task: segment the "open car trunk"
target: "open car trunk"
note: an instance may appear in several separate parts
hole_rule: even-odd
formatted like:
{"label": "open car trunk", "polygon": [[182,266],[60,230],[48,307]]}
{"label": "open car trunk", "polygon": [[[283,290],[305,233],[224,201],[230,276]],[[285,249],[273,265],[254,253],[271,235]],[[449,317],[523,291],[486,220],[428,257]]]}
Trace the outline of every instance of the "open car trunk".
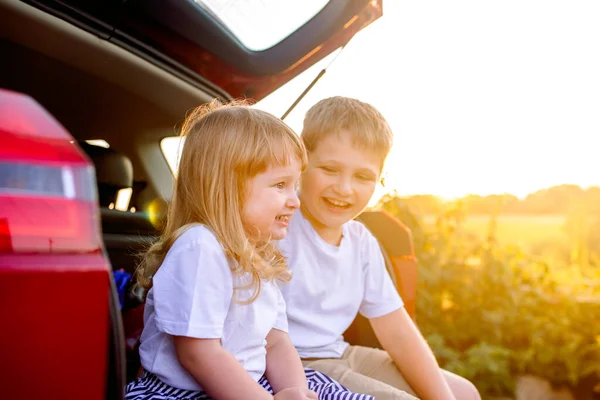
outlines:
{"label": "open car trunk", "polygon": [[382,15],[382,0],[325,0],[309,2],[282,2],[278,0],[259,1],[203,0],[103,0],[64,0],[60,1],[42,0],[29,0],[27,2],[72,23],[104,40],[111,42],[157,65],[193,85],[214,91],[224,96],[251,98],[258,101],[336,49],[343,46],[360,30]]}
{"label": "open car trunk", "polygon": [[[110,209],[109,201],[100,203],[104,246],[113,268],[133,269],[137,252],[156,237],[155,222],[150,217],[162,200],[169,200],[173,178],[160,148],[160,140],[171,135],[188,110],[214,98],[226,99],[243,97],[260,100],[336,49],[346,44],[357,32],[382,15],[382,0],[324,0],[301,18],[278,25],[277,34],[263,37],[248,36],[250,32],[263,30],[277,18],[271,9],[262,10],[268,18],[260,19],[260,12],[241,16],[225,6],[233,1],[147,0],[27,0],[0,0],[0,51],[4,62],[0,64],[0,87],[27,94],[40,103],[82,144],[89,139],[103,139],[120,155],[118,165],[131,169],[132,173],[117,173],[127,186],[134,188],[136,212],[122,212]],[[107,346],[108,358],[106,398],[119,398],[124,382],[124,346],[119,317],[114,315],[115,298],[111,302],[111,336]],[[125,321],[125,329],[133,339],[139,332],[139,310]],[[96,169],[99,188],[105,175],[100,169],[110,167],[99,154]],[[390,262],[412,260],[412,254],[391,254]],[[130,375],[135,372],[135,341],[129,347],[131,364]],[[397,286],[401,291],[409,280],[396,277]],[[398,238],[397,227],[382,235]],[[280,0],[262,0],[261,4],[276,6]],[[288,10],[281,19],[296,13]],[[101,188],[100,199],[108,198]],[[365,337],[359,332],[356,341]],[[385,249],[389,245],[380,238]]]}

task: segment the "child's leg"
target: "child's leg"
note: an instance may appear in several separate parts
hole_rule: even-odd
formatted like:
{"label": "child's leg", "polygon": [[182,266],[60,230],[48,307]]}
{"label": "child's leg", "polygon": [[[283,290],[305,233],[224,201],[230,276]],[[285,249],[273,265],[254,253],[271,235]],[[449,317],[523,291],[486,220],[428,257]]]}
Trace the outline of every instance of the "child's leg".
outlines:
{"label": "child's leg", "polygon": [[319,359],[317,360],[303,361],[304,366],[318,371],[337,381],[342,385],[352,392],[368,394],[375,397],[378,400],[415,400],[415,397],[408,394],[389,385],[358,373],[351,370],[346,361],[342,359]]}
{"label": "child's leg", "polygon": [[446,379],[449,386],[455,396],[457,400],[481,400],[481,397],[476,387],[468,380],[460,376],[448,371],[442,369],[442,373]]}
{"label": "child's leg", "polygon": [[[125,391],[125,400],[139,400],[158,399],[181,400],[211,400],[210,396],[204,392],[180,389],[169,385],[163,382],[155,375],[147,371],[143,371],[140,377],[126,386]],[[263,387],[266,386],[260,382]]]}
{"label": "child's leg", "polygon": [[[406,381],[387,352],[379,349],[357,346],[350,346],[343,356],[352,370],[407,392],[411,394],[416,395],[414,391]],[[448,371],[442,370],[442,373],[449,385],[457,400],[482,400],[475,386],[469,381]]]}

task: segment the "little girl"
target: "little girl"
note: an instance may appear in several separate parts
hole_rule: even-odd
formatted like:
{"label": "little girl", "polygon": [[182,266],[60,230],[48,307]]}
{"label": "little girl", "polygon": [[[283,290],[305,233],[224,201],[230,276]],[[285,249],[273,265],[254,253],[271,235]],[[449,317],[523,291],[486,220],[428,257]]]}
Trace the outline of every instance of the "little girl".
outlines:
{"label": "little girl", "polygon": [[290,275],[283,257],[269,241],[282,239],[287,234],[289,218],[300,205],[295,190],[300,174],[306,163],[306,153],[300,138],[279,119],[267,113],[241,105],[224,106],[214,103],[197,109],[187,118],[182,130],[185,141],[166,226],[161,238],[150,248],[137,272],[138,282],[147,292],[140,356],[144,371],[141,377],[126,387],[126,399],[277,399],[373,399],[369,396],[351,393],[338,383],[319,372],[303,369],[301,361],[288,336],[284,301],[275,280],[289,281]]}

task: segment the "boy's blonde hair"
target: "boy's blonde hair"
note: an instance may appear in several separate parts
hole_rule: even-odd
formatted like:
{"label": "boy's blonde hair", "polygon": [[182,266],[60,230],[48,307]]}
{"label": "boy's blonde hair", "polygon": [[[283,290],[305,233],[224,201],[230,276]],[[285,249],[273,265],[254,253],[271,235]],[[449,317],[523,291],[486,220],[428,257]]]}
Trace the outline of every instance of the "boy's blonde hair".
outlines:
{"label": "boy's blonde hair", "polygon": [[[284,122],[269,113],[248,107],[240,102],[223,105],[215,101],[207,105],[196,108],[185,120],[180,134],[185,138],[165,228],[159,240],[149,248],[136,273],[138,285],[147,290],[152,286],[152,277],[157,271],[175,240],[187,229],[195,224],[202,224],[212,231],[221,245],[235,273],[249,273],[252,277],[250,284],[242,288],[253,288],[254,292],[248,302],[252,301],[260,294],[260,279],[278,279],[286,281],[291,277],[282,254],[269,242],[258,242],[250,238],[240,216],[245,202],[248,181],[271,166],[287,165],[293,160],[300,160],[303,170],[306,164],[306,153],[302,141]],[[198,266],[185,266],[193,269]]]}
{"label": "boy's blonde hair", "polygon": [[301,136],[308,152],[313,151],[321,140],[330,135],[335,134],[339,135],[343,130],[351,135],[354,145],[373,151],[380,157],[382,167],[392,146],[393,136],[391,129],[384,117],[376,108],[371,105],[352,98],[337,96],[322,100],[311,107],[305,115],[303,129]]}

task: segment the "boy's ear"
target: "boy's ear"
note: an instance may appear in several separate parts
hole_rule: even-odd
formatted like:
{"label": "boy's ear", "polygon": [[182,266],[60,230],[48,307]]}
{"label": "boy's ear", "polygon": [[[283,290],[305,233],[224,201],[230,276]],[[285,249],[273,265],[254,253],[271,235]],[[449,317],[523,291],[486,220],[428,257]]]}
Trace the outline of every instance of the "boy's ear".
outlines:
{"label": "boy's ear", "polygon": [[381,185],[384,187],[386,186],[385,183],[387,175],[387,172],[382,172],[380,176],[380,180],[379,180]]}

